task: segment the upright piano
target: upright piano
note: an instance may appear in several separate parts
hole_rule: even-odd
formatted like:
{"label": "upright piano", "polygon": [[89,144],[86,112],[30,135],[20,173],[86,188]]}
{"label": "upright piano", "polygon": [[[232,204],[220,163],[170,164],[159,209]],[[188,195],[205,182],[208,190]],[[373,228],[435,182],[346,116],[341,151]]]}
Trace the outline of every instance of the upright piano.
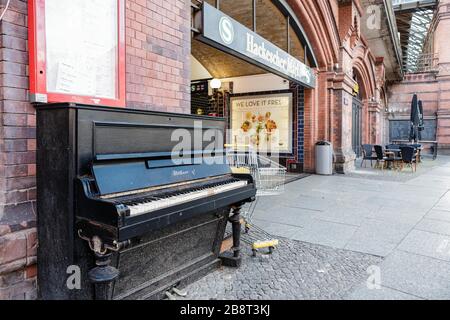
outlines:
{"label": "upright piano", "polygon": [[[225,119],[72,104],[50,104],[37,106],[37,177],[38,239],[38,294],[41,299],[160,299],[173,289],[182,287],[224,264],[237,267],[240,262],[240,208],[244,203],[253,201],[256,193],[255,185],[251,176],[246,174],[233,174],[227,163],[224,148]],[[220,256],[220,249],[227,223],[231,221],[233,233],[233,250]]]}

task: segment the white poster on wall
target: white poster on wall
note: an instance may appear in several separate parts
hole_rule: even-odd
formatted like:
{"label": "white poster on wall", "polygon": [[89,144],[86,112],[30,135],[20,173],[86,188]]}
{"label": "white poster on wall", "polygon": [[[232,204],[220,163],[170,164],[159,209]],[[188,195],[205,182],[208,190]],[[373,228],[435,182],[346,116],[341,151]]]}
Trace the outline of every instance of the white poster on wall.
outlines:
{"label": "white poster on wall", "polygon": [[117,98],[117,80],[118,32],[117,28],[118,16],[118,9],[117,0],[45,0],[45,10],[47,66],[47,91],[54,93],[72,94],[108,98]]}
{"label": "white poster on wall", "polygon": [[292,153],[293,130],[292,129],[292,93],[279,94],[260,96],[250,96],[231,98],[231,143],[235,143],[239,145],[248,145],[256,149],[260,152],[269,153],[269,152],[282,154],[287,153]]}

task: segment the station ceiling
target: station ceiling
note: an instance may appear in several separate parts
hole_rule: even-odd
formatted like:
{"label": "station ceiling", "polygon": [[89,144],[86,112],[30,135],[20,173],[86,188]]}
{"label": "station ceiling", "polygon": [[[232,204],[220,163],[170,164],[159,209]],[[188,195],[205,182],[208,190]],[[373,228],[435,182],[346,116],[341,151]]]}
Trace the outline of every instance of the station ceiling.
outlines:
{"label": "station ceiling", "polygon": [[400,40],[402,49],[403,63],[402,61],[404,72],[418,72],[420,67],[422,56],[424,52],[424,46],[429,33],[430,26],[435,15],[439,0],[423,0],[419,1],[415,0],[393,0],[392,2],[396,17],[398,30],[400,35]]}

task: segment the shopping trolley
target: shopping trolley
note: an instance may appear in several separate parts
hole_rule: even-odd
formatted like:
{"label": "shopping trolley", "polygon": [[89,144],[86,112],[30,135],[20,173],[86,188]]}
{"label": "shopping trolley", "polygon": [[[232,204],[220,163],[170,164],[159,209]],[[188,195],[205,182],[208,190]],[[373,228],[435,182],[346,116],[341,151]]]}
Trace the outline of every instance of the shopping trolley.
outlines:
{"label": "shopping trolley", "polygon": [[[273,238],[269,233],[253,224],[252,221],[259,198],[263,196],[273,196],[278,195],[284,192],[285,188],[286,173],[287,169],[269,158],[258,154],[252,146],[242,145],[227,145],[227,160],[229,165],[236,171],[247,170],[252,176],[257,187],[256,201],[251,204],[248,210],[244,210],[243,216],[245,224],[245,232],[247,236],[243,241],[251,245],[254,257],[260,249],[268,248],[268,253],[272,254],[274,249],[278,246],[279,241]],[[249,232],[253,229],[256,233]]]}
{"label": "shopping trolley", "polygon": [[230,166],[237,169],[244,168],[248,169],[253,177],[256,184],[257,192],[257,196],[271,196],[278,195],[284,192],[287,169],[274,161],[261,155],[258,155],[254,149],[248,146],[244,146],[240,148],[236,148],[234,144],[232,148],[227,148],[227,161]]}

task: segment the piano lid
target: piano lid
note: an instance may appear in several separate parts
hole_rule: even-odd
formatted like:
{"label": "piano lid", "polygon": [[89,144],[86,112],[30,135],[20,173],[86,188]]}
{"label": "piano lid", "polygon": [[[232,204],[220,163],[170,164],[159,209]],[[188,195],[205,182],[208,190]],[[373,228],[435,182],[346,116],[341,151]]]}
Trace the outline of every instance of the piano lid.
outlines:
{"label": "piano lid", "polygon": [[192,164],[179,164],[169,159],[147,159],[123,161],[107,161],[94,163],[92,167],[92,172],[96,182],[98,190],[102,196],[110,194],[127,192],[174,184],[213,177],[222,175],[231,174],[231,168],[226,164],[223,156],[207,158],[207,162],[203,159],[192,159]]}

